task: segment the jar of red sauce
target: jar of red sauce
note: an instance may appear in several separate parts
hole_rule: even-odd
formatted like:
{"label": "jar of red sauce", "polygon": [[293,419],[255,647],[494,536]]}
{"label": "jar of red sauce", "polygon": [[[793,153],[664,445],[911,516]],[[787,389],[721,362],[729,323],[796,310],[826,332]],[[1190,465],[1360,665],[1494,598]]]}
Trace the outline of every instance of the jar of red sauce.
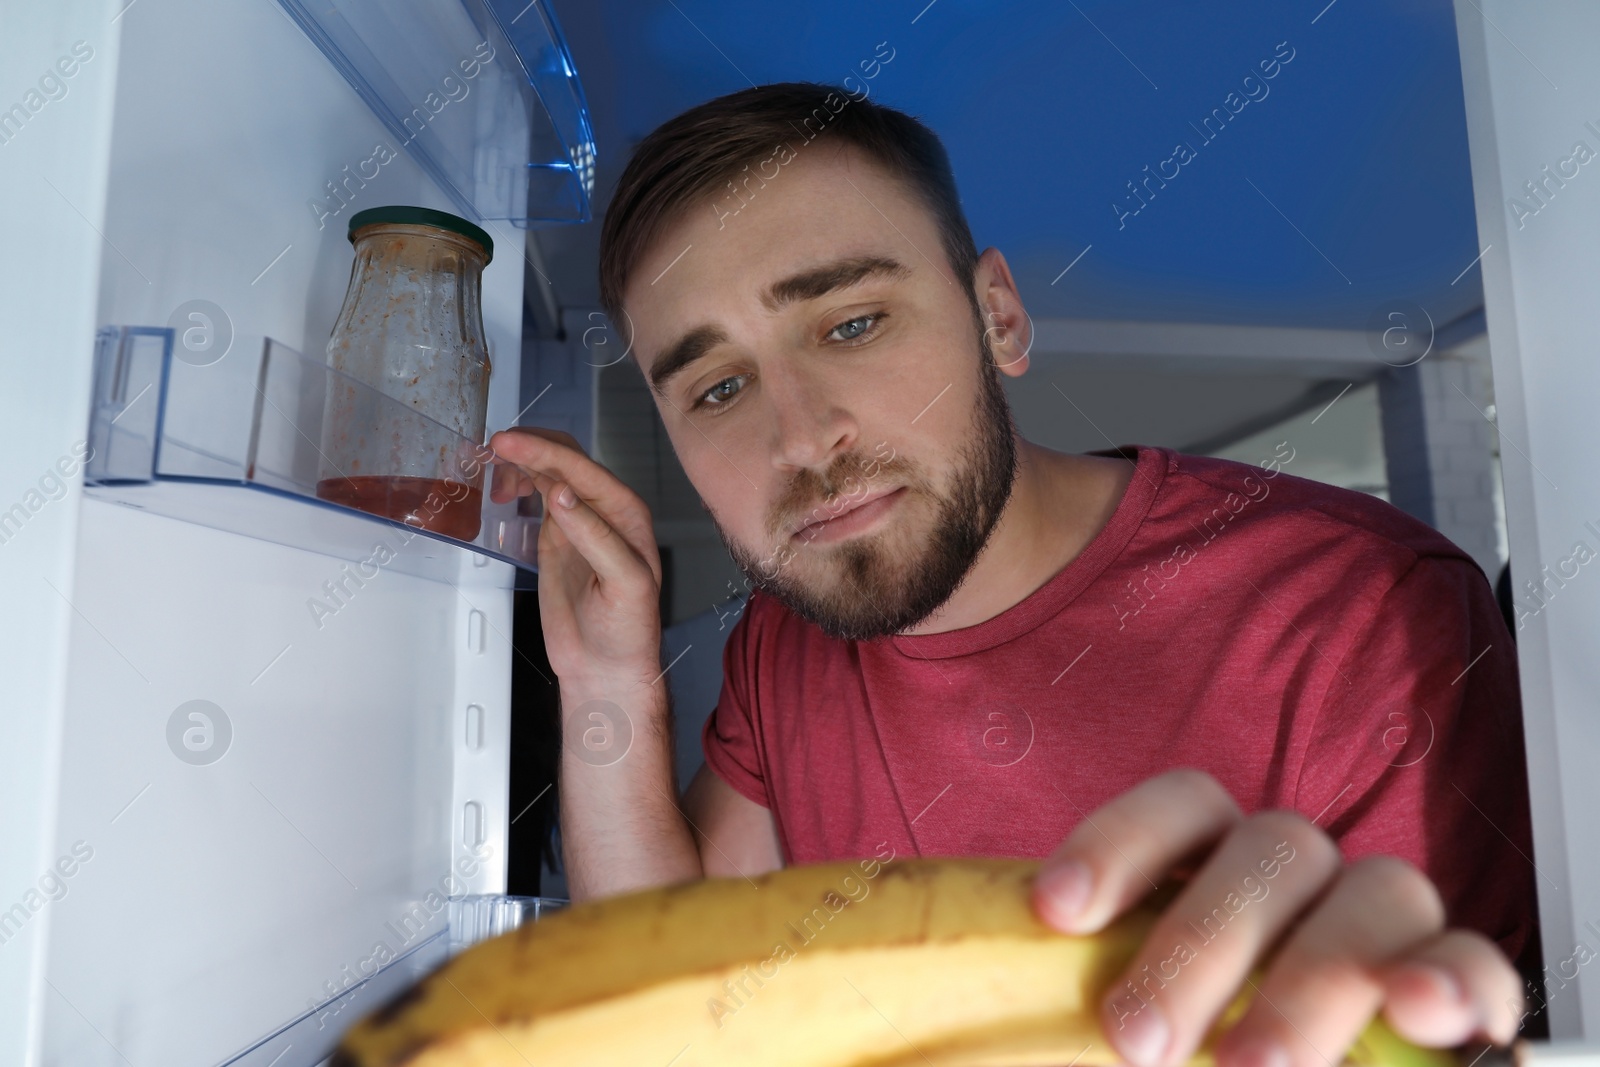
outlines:
{"label": "jar of red sauce", "polygon": [[356,251],[348,289],[327,347],[329,377],[323,424],[317,497],[463,540],[474,540],[480,529],[487,450],[483,446],[491,366],[480,313],[481,272],[493,256],[492,238],[468,220],[435,209],[388,205],[360,211],[349,220],[349,238]]}

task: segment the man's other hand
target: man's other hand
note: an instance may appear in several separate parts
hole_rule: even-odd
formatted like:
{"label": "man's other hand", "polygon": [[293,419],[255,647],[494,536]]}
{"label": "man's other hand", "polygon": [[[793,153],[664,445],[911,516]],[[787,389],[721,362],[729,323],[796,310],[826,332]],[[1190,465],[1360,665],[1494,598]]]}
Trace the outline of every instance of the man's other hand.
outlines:
{"label": "man's other hand", "polygon": [[1293,811],[1272,811],[1245,817],[1219,783],[1200,771],[1182,770],[1150,779],[1091,813],[1042,866],[1034,888],[1034,908],[1044,921],[1067,934],[1096,933],[1196,856],[1207,856],[1160,918],[1128,968],[1114,983],[1101,1006],[1100,1026],[1120,1054],[1137,1067],[1166,1067],[1186,1062],[1220,1014],[1248,983],[1255,995],[1245,1015],[1217,1044],[1218,1067],[1321,1067],[1340,1062],[1347,1048],[1380,1010],[1396,1032],[1420,1046],[1451,1047],[1478,1037],[1504,1045],[1514,1037],[1521,1017],[1521,980],[1498,946],[1478,932],[1444,928],[1444,909],[1432,881],[1404,860],[1376,855],[1346,864],[1332,838]]}

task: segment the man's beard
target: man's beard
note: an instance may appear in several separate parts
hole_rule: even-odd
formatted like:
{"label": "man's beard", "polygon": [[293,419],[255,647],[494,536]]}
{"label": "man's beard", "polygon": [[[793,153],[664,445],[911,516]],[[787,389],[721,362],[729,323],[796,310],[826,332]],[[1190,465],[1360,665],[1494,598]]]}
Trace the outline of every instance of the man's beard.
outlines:
{"label": "man's beard", "polygon": [[[869,640],[900,633],[927,619],[953,595],[972,568],[1010,496],[1017,471],[1015,428],[990,347],[980,321],[980,399],[973,412],[974,432],[959,453],[950,491],[942,496],[920,471],[893,452],[887,459],[851,453],[833,462],[825,479],[808,470],[799,471],[774,510],[780,522],[791,523],[807,505],[820,500],[828,503],[812,513],[823,518],[854,496],[886,484],[902,483],[908,491],[897,505],[905,508],[920,495],[937,506],[932,530],[919,550],[902,559],[887,542],[894,528],[829,545],[808,546],[802,533],[798,545],[791,543],[785,526],[768,530],[780,545],[766,558],[757,558],[716,526],[727,549],[750,583],[836,639]],[[785,567],[790,553],[811,555],[808,564],[836,576],[830,587],[803,584]]]}

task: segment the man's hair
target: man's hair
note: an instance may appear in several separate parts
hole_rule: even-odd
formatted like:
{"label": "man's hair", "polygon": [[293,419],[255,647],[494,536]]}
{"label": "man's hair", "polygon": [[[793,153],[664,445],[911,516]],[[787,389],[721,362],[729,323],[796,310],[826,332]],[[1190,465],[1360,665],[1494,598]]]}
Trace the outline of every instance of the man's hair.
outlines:
{"label": "man's hair", "polygon": [[781,172],[761,174],[759,164],[772,161],[784,144],[797,156],[813,150],[812,141],[851,147],[904,183],[934,216],[947,260],[969,298],[978,256],[944,147],[932,131],[912,116],[818,82],[783,82],[748,88],[698,105],[659,126],[639,144],[619,180],[603,221],[599,253],[600,301],[616,327],[623,330],[622,293],[638,260],[667,227],[695,208],[727,214],[716,202],[734,196],[730,181],[743,174],[738,187],[756,193],[767,182],[782,182]]}

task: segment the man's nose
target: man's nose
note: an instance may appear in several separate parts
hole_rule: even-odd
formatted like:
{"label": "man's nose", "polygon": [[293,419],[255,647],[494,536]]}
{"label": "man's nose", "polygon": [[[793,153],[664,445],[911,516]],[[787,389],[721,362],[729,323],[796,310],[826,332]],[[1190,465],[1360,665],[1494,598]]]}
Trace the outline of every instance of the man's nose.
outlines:
{"label": "man's nose", "polygon": [[852,447],[858,434],[858,425],[834,390],[812,376],[796,370],[781,370],[767,374],[766,399],[771,406],[774,441],[771,455],[774,466],[786,469],[823,468],[838,454]]}

